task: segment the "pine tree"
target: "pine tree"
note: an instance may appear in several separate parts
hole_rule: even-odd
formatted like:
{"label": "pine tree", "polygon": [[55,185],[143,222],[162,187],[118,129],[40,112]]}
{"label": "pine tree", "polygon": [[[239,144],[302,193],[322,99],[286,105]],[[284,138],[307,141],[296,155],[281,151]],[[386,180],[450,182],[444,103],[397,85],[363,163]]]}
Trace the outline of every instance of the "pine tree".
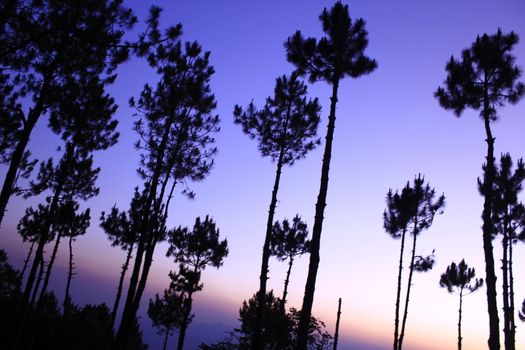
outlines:
{"label": "pine tree", "polygon": [[[182,28],[179,24],[176,28],[169,28],[163,36],[170,38],[149,47],[145,54],[151,67],[160,75],[160,80],[154,88],[146,84],[138,100],[131,99],[130,105],[135,108],[139,117],[135,124],[135,130],[140,138],[135,147],[141,152],[141,166],[138,171],[144,181],[144,202],[142,206],[140,233],[137,240],[135,257],[117,338],[117,349],[126,349],[128,334],[132,329],[152,264],[154,251],[158,242],[164,240],[167,231],[165,225],[168,214],[169,204],[176,186],[181,186],[182,192],[192,199],[195,194],[188,188],[188,182],[202,181],[209,173],[213,165],[213,157],[216,152],[214,134],[219,131],[219,116],[212,114],[217,105],[208,83],[215,70],[209,64],[210,52],[204,52],[197,42],[182,42],[179,38]],[[159,8],[153,8],[149,23],[149,41],[154,42],[162,36],[158,26]]]}
{"label": "pine tree", "polygon": [[442,274],[439,282],[440,286],[447,289],[449,293],[455,292],[459,294],[459,308],[458,315],[459,313],[458,328],[458,350],[461,350],[462,346],[462,335],[461,330],[463,297],[474,292],[483,285],[483,279],[474,279],[475,275],[475,269],[468,266],[463,259],[457,266],[453,261],[447,268],[446,272]]}
{"label": "pine tree", "polygon": [[[0,194],[0,225],[3,218],[9,198],[17,188],[16,182],[19,175],[27,175],[35,161],[29,160],[30,153],[26,148],[33,130],[39,120],[48,117],[48,124],[53,133],[62,134],[64,124],[74,123],[77,108],[84,108],[105,106],[109,97],[104,89],[115,80],[115,70],[120,63],[127,58],[129,49],[121,43],[125,32],[137,21],[131,11],[123,7],[120,0],[61,1],[19,0],[4,4],[0,35],[0,100],[6,113],[1,113],[0,134],[7,136],[8,144],[1,144],[0,149],[2,162],[9,165]],[[21,108],[22,100],[27,107],[27,113]]]}
{"label": "pine tree", "polygon": [[[307,99],[307,86],[299,80],[297,74],[293,74],[289,77],[283,76],[277,78],[273,97],[267,97],[265,106],[258,111],[252,101],[244,112],[240,106],[236,105],[234,111],[234,119],[236,124],[241,124],[244,132],[259,142],[259,150],[263,156],[269,156],[276,164],[276,172],[268,214],[262,257],[260,276],[259,295],[261,299],[257,305],[262,307],[266,306],[262,299],[266,296],[266,286],[268,278],[270,250],[272,228],[277,202],[277,197],[283,165],[292,166],[296,160],[300,160],[320,142],[316,135],[319,122],[320,107],[317,99]],[[261,327],[263,320],[264,310],[260,309],[258,313],[257,324],[259,325],[254,333],[255,338],[254,347],[258,349],[264,349],[264,340],[261,336]]]}
{"label": "pine tree", "polygon": [[[429,270],[433,267],[434,259],[433,253],[426,257],[416,255],[416,245],[417,239],[423,230],[427,230],[432,224],[436,213],[441,213],[445,203],[445,198],[443,194],[436,199],[436,194],[434,189],[430,187],[428,183],[425,185],[423,176],[419,175],[414,179],[413,186],[408,182],[400,193],[389,190],[386,198],[387,208],[383,214],[384,226],[385,230],[395,239],[401,238],[400,256],[399,261],[397,291],[395,313],[394,336],[393,348],[401,350],[403,342],[408,312],[408,307],[414,272],[425,272]],[[399,328],[403,260],[405,237],[407,233],[411,234],[413,238],[404,308],[401,328]]]}
{"label": "pine tree", "polygon": [[201,274],[207,266],[218,268],[222,266],[224,258],[228,255],[227,239],[219,241],[219,230],[212,219],[207,216],[203,221],[197,217],[192,231],[185,227],[180,227],[169,232],[169,238],[170,246],[166,256],[173,257],[174,261],[180,264],[179,274],[186,269],[184,276],[185,283],[182,290],[185,294],[184,311],[181,320],[179,332],[178,346],[178,350],[183,350],[185,336],[187,328],[193,316],[191,314],[193,299],[193,294],[198,291],[202,290],[203,286],[200,282]]}
{"label": "pine tree", "polygon": [[276,256],[279,261],[283,261],[288,260],[288,268],[284,284],[283,292],[283,296],[281,300],[283,313],[285,311],[285,307],[291,270],[295,257],[309,252],[310,242],[307,238],[308,234],[308,231],[306,223],[302,222],[300,217],[297,215],[293,218],[291,227],[288,220],[284,219],[282,224],[278,221],[275,222],[272,229],[272,234],[270,250],[271,250],[271,255]]}
{"label": "pine tree", "polygon": [[324,9],[320,17],[323,30],[327,36],[320,39],[310,38],[305,39],[299,30],[285,42],[288,61],[295,65],[297,72],[301,75],[308,75],[310,82],[324,81],[332,86],[332,92],[321,174],[320,189],[316,205],[315,218],[312,235],[309,269],[305,290],[299,327],[298,350],[306,350],[308,324],[310,319],[314,296],[319,259],[320,241],[328,188],[329,169],[332,150],[332,143],[334,135],[336,114],[336,106],[340,81],[347,76],[354,78],[371,73],[377,66],[377,62],[363,55],[368,43],[367,33],[365,29],[365,23],[361,18],[353,22],[349,16],[348,7],[338,0],[330,10]]}
{"label": "pine tree", "polygon": [[[517,164],[516,169],[513,169],[513,162],[510,154],[503,154],[500,159],[500,166],[495,168],[494,190],[493,221],[495,226],[495,230],[494,234],[500,234],[502,237],[502,284],[504,336],[505,349],[511,350],[515,348],[514,292],[513,283],[513,245],[518,240],[519,234],[525,227],[525,209],[522,203],[518,202],[518,195],[522,189],[522,183],[525,178],[525,168],[521,158]],[[479,187],[483,192],[483,185]]]}
{"label": "pine tree", "polygon": [[518,35],[513,32],[504,35],[499,28],[496,34],[478,36],[470,48],[464,49],[459,60],[452,56],[446,66],[447,76],[444,87],[439,87],[434,94],[443,108],[453,110],[458,118],[467,107],[480,111],[480,116],[484,124],[485,132],[485,140],[487,144],[486,163],[483,167],[483,180],[480,181],[483,188],[484,203],[482,215],[483,246],[485,261],[487,300],[490,333],[488,343],[490,350],[496,350],[500,349],[499,320],[497,302],[496,279],[492,240],[493,227],[492,216],[494,197],[493,190],[495,173],[494,140],[490,124],[498,119],[497,108],[507,103],[516,104],[525,93],[525,85],[517,80],[521,77],[521,70],[515,63],[515,58],[512,54],[512,50],[519,40]]}

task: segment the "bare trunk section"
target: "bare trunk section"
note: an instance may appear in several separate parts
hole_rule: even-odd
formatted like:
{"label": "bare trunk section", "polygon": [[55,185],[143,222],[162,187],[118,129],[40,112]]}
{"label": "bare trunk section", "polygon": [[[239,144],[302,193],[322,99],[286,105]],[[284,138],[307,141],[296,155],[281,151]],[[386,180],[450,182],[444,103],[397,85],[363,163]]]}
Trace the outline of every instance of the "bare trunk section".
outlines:
{"label": "bare trunk section", "polygon": [[462,335],[461,331],[462,315],[462,304],[463,292],[463,288],[461,288],[460,293],[459,309],[458,328],[458,350],[461,350],[462,346]]}
{"label": "bare trunk section", "polygon": [[400,253],[398,273],[397,292],[395,310],[395,321],[394,340],[393,349],[396,350],[398,349],[399,327],[399,312],[400,308],[401,288],[402,279],[403,259],[405,241],[406,233],[406,228],[402,231]]}
{"label": "bare trunk section", "polygon": [[264,340],[262,337],[262,329],[265,304],[265,299],[268,276],[271,238],[273,223],[277,202],[277,198],[282,170],[283,163],[284,151],[281,150],[277,164],[276,172],[268,214],[267,222],[261,265],[259,290],[257,295],[258,301],[256,324],[256,328],[254,334],[255,338],[253,341],[253,346],[255,350],[260,350],[264,349]]}
{"label": "bare trunk section", "polygon": [[28,117],[25,121],[23,129],[20,135],[19,141],[12,155],[0,194],[0,226],[1,226],[8,202],[15,186],[18,172],[20,168],[24,153],[30,138],[31,133],[44,110],[44,106],[40,99],[35,106],[29,112]]}
{"label": "bare trunk section", "polygon": [[337,350],[338,341],[339,335],[339,328],[341,312],[341,307],[342,299],[340,298],[339,297],[338,306],[337,316],[336,323],[335,333],[334,337],[333,350]]}
{"label": "bare trunk section", "polygon": [[43,286],[42,286],[38,300],[38,301],[39,306],[43,301],[44,296],[47,290],[53,265],[56,258],[57,253],[59,245],[60,245],[61,237],[61,233],[57,231],[57,235],[54,247],[53,248],[52,254],[49,261],[46,272]]}
{"label": "bare trunk section", "polygon": [[285,312],[285,308],[286,300],[288,292],[288,288],[290,276],[294,258],[295,257],[291,256],[289,258],[289,264],[284,285],[282,301],[281,300],[282,305],[281,307],[283,311],[284,312]]}
{"label": "bare trunk section", "polygon": [[112,335],[117,313],[121,298],[125,276],[128,269],[132,254],[133,250],[134,244],[130,244],[127,253],[125,261],[122,267],[118,285],[117,292],[111,314],[110,323],[109,323],[104,344],[104,349],[108,349],[109,347],[111,335]]}
{"label": "bare trunk section", "polygon": [[514,283],[513,272],[513,241],[511,238],[509,241],[509,258],[508,262],[509,278],[509,312],[510,320],[509,318],[510,326],[510,341],[511,349],[515,349],[515,331],[516,333],[515,319],[514,290],[514,286],[513,288]]}
{"label": "bare trunk section", "polygon": [[179,329],[179,336],[178,341],[177,350],[183,350],[184,343],[186,331],[189,324],[189,320],[191,312],[192,306],[192,299],[193,291],[191,291],[188,295],[187,306],[184,313],[183,319],[181,323],[181,325]]}
{"label": "bare trunk section", "polygon": [[398,349],[401,350],[405,333],[405,328],[407,319],[408,311],[408,307],[411,289],[414,269],[415,252],[416,250],[417,235],[419,234],[417,227],[417,216],[415,219],[413,237],[413,243],[411,257],[410,267],[408,281],[404,310],[401,329],[398,342]]}
{"label": "bare trunk section", "polygon": [[71,282],[74,274],[73,271],[74,267],[73,258],[73,252],[72,248],[73,238],[71,235],[68,241],[69,253],[69,255],[68,272],[65,293],[64,302],[63,304],[64,316],[66,320],[69,315],[69,309],[72,304],[70,293]]}
{"label": "bare trunk section", "polygon": [[34,240],[31,244],[31,245],[25,260],[24,259],[24,263],[23,268],[21,272],[21,277],[23,281],[23,279],[26,271],[29,264],[29,262],[31,258],[34,247],[36,243]]}
{"label": "bare trunk section", "polygon": [[487,303],[489,319],[489,334],[488,345],[490,350],[500,350],[499,322],[497,298],[495,266],[493,253],[492,236],[492,224],[493,188],[495,173],[494,144],[495,139],[493,138],[490,127],[490,109],[487,90],[485,87],[484,106],[484,110],[483,114],[487,146],[486,167],[483,184],[484,190],[484,205],[482,215],[483,223],[482,227],[483,235],[483,247],[485,262]]}
{"label": "bare trunk section", "polygon": [[320,188],[316,205],[316,209],[313,229],[312,233],[311,248],[309,266],[298,330],[297,350],[307,350],[307,345],[308,331],[313,303],[317,273],[320,259],[319,253],[320,247],[320,241],[328,188],[330,162],[332,150],[332,143],[334,135],[336,115],[335,114],[339,82],[338,77],[333,83],[329,119],[327,129],[326,139],[322,165]]}
{"label": "bare trunk section", "polygon": [[510,328],[509,301],[509,295],[508,272],[508,247],[509,243],[508,230],[508,219],[506,214],[505,219],[503,237],[502,244],[503,250],[502,261],[501,259],[502,265],[501,267],[502,271],[502,286],[503,308],[503,319],[504,327],[503,325],[504,338],[505,350],[511,350],[512,348],[510,342]]}

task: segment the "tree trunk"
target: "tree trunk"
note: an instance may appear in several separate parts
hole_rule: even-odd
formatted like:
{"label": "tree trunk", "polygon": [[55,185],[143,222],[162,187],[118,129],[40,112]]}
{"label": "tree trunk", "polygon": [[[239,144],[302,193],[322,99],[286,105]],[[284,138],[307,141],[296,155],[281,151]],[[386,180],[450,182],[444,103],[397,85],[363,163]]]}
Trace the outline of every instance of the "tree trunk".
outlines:
{"label": "tree trunk", "polygon": [[336,114],[335,114],[337,99],[339,79],[335,79],[333,83],[333,87],[331,99],[330,112],[327,130],[322,166],[320,186],[316,207],[314,223],[312,234],[309,266],[301,312],[298,330],[298,350],[306,350],[309,326],[315,290],[316,279],[320,257],[319,253],[320,249],[320,241],[328,188],[330,163],[335,126]]}
{"label": "tree trunk", "polygon": [[516,329],[515,322],[515,315],[514,294],[513,281],[514,283],[513,274],[513,241],[511,238],[509,241],[509,257],[508,261],[509,279],[509,288],[510,292],[509,299],[509,314],[510,318],[509,321],[510,337],[510,341],[511,349],[515,349],[515,333]]}
{"label": "tree trunk", "polygon": [[399,321],[399,311],[400,307],[401,289],[402,278],[403,260],[404,248],[406,233],[406,228],[402,231],[399,263],[398,274],[397,291],[395,311],[395,321],[394,340],[393,349],[396,350],[398,349]]}
{"label": "tree trunk", "polygon": [[282,307],[283,312],[285,312],[285,308],[286,300],[288,292],[288,288],[289,280],[293,263],[294,258],[292,254],[289,258],[289,266],[287,271],[286,278],[284,283],[284,287],[282,300],[282,304],[281,309]]}
{"label": "tree trunk", "polygon": [[260,350],[264,349],[264,340],[262,337],[262,329],[265,305],[265,299],[268,276],[268,271],[270,252],[270,247],[273,223],[275,211],[277,203],[277,197],[282,169],[283,163],[284,151],[282,148],[278,160],[277,165],[273,189],[268,214],[266,230],[262,256],[260,276],[260,282],[259,291],[257,295],[258,298],[257,309],[256,328],[254,334],[255,338],[253,342],[253,346],[255,350]]}
{"label": "tree trunk", "polygon": [[458,328],[458,350],[461,350],[462,346],[462,335],[461,331],[462,315],[462,302],[463,292],[463,288],[461,288],[460,293],[459,311]]}
{"label": "tree trunk", "polygon": [[492,232],[493,226],[492,221],[493,191],[493,187],[495,175],[494,141],[490,127],[490,108],[488,98],[487,88],[485,86],[484,109],[483,116],[486,135],[487,151],[486,162],[486,169],[484,173],[484,180],[483,184],[485,197],[482,215],[483,223],[482,227],[483,235],[483,246],[485,262],[487,303],[489,319],[489,334],[488,345],[490,350],[500,350],[499,321],[497,302],[496,278],[493,252],[492,237]]}
{"label": "tree trunk", "polygon": [[192,306],[192,299],[193,291],[191,291],[188,295],[187,306],[184,312],[183,320],[182,321],[179,330],[179,334],[177,350],[183,350],[185,335],[187,328],[189,324],[189,320],[191,312]]}
{"label": "tree trunk", "polygon": [[414,269],[414,265],[416,246],[418,232],[417,227],[417,217],[416,217],[414,225],[413,239],[413,243],[409,274],[408,281],[404,310],[402,324],[398,344],[398,349],[401,350],[403,342],[408,312],[408,307],[411,288]]}
{"label": "tree trunk", "polygon": [[508,234],[508,219],[506,215],[505,217],[504,229],[503,236],[502,245],[503,249],[502,260],[502,286],[503,308],[503,320],[504,324],[503,328],[504,336],[505,350],[511,350],[510,339],[509,316],[509,296],[508,273],[508,241],[509,243]]}
{"label": "tree trunk", "polygon": [[64,317],[66,320],[69,314],[69,309],[72,303],[71,301],[70,290],[71,283],[73,275],[73,270],[74,266],[73,259],[73,255],[72,246],[73,238],[74,237],[70,236],[68,244],[69,248],[69,258],[68,271],[66,287],[63,307],[64,309]]}
{"label": "tree trunk", "polygon": [[340,297],[338,303],[338,308],[336,322],[336,326],[335,333],[334,337],[333,350],[337,350],[338,341],[339,335],[339,328],[341,312],[341,303],[342,301]]}
{"label": "tree trunk", "polygon": [[38,265],[38,276],[36,282],[36,284],[34,288],[30,302],[30,306],[34,306],[36,301],[36,296],[40,287],[40,283],[41,283],[43,277],[44,267],[44,262],[43,255],[39,258]]}
{"label": "tree trunk", "polygon": [[29,261],[32,255],[33,250],[36,242],[34,241],[32,242],[26,258],[24,261],[23,270],[22,268],[21,275],[22,280],[24,276],[26,271],[29,264]]}
{"label": "tree trunk", "polygon": [[167,346],[168,336],[169,338],[170,329],[171,328],[167,327],[166,332],[164,339],[163,346],[163,350],[166,350]]}
{"label": "tree trunk", "polygon": [[25,121],[23,129],[20,134],[20,138],[12,155],[0,194],[0,227],[3,220],[7,205],[16,183],[17,174],[19,170],[24,154],[26,148],[30,138],[31,133],[44,109],[43,103],[42,103],[40,98],[36,105],[29,112],[28,117]]}
{"label": "tree trunk", "polygon": [[40,294],[37,305],[40,305],[43,301],[44,296],[47,290],[53,265],[56,258],[56,256],[61,239],[61,235],[58,231],[54,247],[48,264],[47,269],[44,280],[44,283],[40,292]]}
{"label": "tree trunk", "polygon": [[104,349],[107,349],[109,346],[111,335],[113,331],[114,325],[116,318],[116,316],[120,302],[123,286],[125,276],[128,269],[132,254],[133,250],[134,244],[130,244],[127,253],[125,261],[122,267],[118,285],[117,292],[111,314],[110,323],[109,323],[104,344]]}

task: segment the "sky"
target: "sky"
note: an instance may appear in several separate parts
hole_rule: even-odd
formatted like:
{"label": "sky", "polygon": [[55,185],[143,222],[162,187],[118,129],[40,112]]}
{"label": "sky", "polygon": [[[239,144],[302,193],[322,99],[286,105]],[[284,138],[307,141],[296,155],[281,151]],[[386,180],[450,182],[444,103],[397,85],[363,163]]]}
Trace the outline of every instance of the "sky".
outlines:
{"label": "sky", "polygon": [[[414,275],[405,339],[406,349],[442,350],[456,347],[458,297],[439,287],[439,277],[451,262],[463,259],[477,271],[477,277],[484,277],[481,225],[482,197],[478,194],[477,183],[486,150],[483,125],[476,111],[467,110],[460,118],[440,107],[433,94],[446,78],[445,65],[451,55],[457,56],[481,34],[515,31],[522,39],[513,51],[519,66],[525,67],[525,2],[517,0],[369,1],[347,1],[352,19],[364,18],[370,39],[366,54],[378,62],[377,70],[356,80],[346,79],[340,84],[336,126],[313,312],[324,321],[333,335],[338,297],[342,298],[340,349],[389,349],[392,344],[399,244],[382,229],[386,191],[400,189],[420,173],[446,200],[445,213],[436,217],[431,228],[418,238],[418,253],[429,254],[435,249],[436,263],[431,272]],[[192,226],[197,216],[212,215],[231,251],[220,269],[207,269],[203,275],[204,290],[195,296],[196,316],[188,331],[188,349],[193,349],[201,341],[213,341],[237,325],[239,306],[257,290],[262,247],[276,164],[259,154],[256,142],[243,134],[241,128],[233,123],[233,105],[245,106],[252,100],[259,107],[273,91],[276,77],[294,71],[286,59],[283,42],[298,29],[306,36],[321,37],[322,31],[318,17],[324,7],[330,7],[334,1],[214,1],[206,0],[149,2],[125,1],[143,20],[151,3],[163,7],[162,26],[183,23],[183,40],[197,41],[212,54],[210,60],[216,71],[210,84],[218,102],[216,112],[221,117],[221,130],[215,139],[218,150],[213,171],[203,182],[190,185],[197,195],[193,201],[178,194],[172,203],[167,226]],[[158,78],[145,62],[134,58],[119,69],[117,82],[108,89],[118,103],[120,143],[94,157],[102,170],[98,182],[101,194],[83,205],[92,208],[92,223],[86,235],[77,239],[74,247],[77,271],[72,288],[74,302],[112,303],[125,253],[111,247],[98,224],[99,213],[112,207],[127,208],[135,186],[142,184],[135,171],[140,157],[132,146],[138,136],[131,130],[134,116],[126,101],[139,93],[145,83],[155,84]],[[283,171],[275,220],[301,215],[311,229],[318,192],[323,145]],[[496,155],[509,151],[514,160],[524,156],[525,101],[499,109],[500,120],[493,124]],[[464,299],[463,326],[463,349],[485,349],[489,332],[485,288]],[[168,245],[162,242],[157,249],[146,292],[142,302],[142,323],[146,340],[156,349],[160,341],[144,311],[148,299],[168,286],[168,272],[177,266],[164,255]],[[6,249],[13,264],[20,267],[27,249],[15,231],[26,205],[38,203],[40,199],[11,198],[0,234],[0,247]],[[45,120],[40,120],[28,146],[39,160],[54,155],[60,139],[47,130]],[[307,255],[295,261],[290,283],[289,305],[300,309],[308,265]],[[331,89],[325,83],[308,84],[310,97],[318,97],[323,108],[318,134],[324,141]],[[515,274],[516,306],[525,298],[525,246],[515,247]],[[287,265],[271,258],[269,287],[281,296]],[[63,296],[67,255],[62,249],[52,283],[58,296]],[[523,324],[517,324],[517,348],[525,347]],[[495,240],[495,261],[500,262],[501,244]],[[501,309],[501,282],[498,277],[498,304]],[[136,26],[136,33],[143,29],[143,23]]]}

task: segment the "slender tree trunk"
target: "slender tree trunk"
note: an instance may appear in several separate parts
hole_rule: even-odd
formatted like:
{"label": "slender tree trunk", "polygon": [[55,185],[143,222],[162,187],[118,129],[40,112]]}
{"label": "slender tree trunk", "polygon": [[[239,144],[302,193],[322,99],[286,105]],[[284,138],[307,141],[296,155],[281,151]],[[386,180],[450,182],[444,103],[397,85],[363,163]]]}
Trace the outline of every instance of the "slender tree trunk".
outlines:
{"label": "slender tree trunk", "polygon": [[400,300],[401,296],[402,271],[403,267],[403,260],[404,248],[406,233],[406,228],[402,230],[401,242],[400,253],[398,273],[397,290],[396,302],[395,309],[395,322],[394,339],[393,350],[398,350],[399,320]]}
{"label": "slender tree trunk", "polygon": [[282,170],[284,153],[284,149],[281,149],[278,159],[274,183],[268,214],[266,230],[262,256],[260,276],[260,283],[258,295],[258,302],[256,324],[256,328],[254,334],[255,338],[253,342],[254,349],[259,350],[263,350],[265,341],[262,337],[262,329],[265,305],[265,299],[268,276],[270,249],[271,238],[273,223],[277,202],[277,198]]}
{"label": "slender tree trunk", "polygon": [[283,295],[282,300],[282,308],[283,312],[285,311],[285,307],[288,291],[288,287],[290,276],[294,258],[292,254],[289,258],[289,264],[284,285]]}
{"label": "slender tree trunk", "polygon": [[336,114],[335,114],[337,99],[339,79],[335,79],[333,83],[333,87],[331,99],[330,112],[327,130],[322,166],[320,188],[316,205],[314,224],[312,233],[311,248],[309,266],[298,330],[298,350],[307,350],[307,345],[308,331],[313,303],[317,273],[320,259],[319,253],[320,247],[320,241],[328,188],[330,163],[335,126]]}
{"label": "slender tree trunk", "polygon": [[339,298],[338,305],[337,317],[336,322],[336,326],[335,333],[334,337],[333,350],[337,350],[338,341],[339,335],[339,328],[341,312],[341,302],[342,302],[341,298]]}
{"label": "slender tree trunk", "polygon": [[191,291],[188,294],[187,306],[184,312],[183,320],[182,321],[179,330],[179,334],[177,350],[183,350],[184,343],[186,331],[189,324],[189,320],[191,312],[192,306],[192,299],[193,291]]}
{"label": "slender tree trunk", "polygon": [[408,281],[404,310],[401,329],[399,337],[398,345],[398,349],[401,350],[405,333],[405,328],[407,319],[408,311],[408,307],[411,289],[414,269],[414,265],[416,246],[418,232],[417,227],[417,217],[414,224],[413,241],[410,266]]}
{"label": "slender tree trunk", "polygon": [[65,295],[63,309],[64,307],[64,316],[66,320],[69,315],[69,309],[72,304],[72,302],[70,294],[70,290],[72,278],[74,273],[73,272],[74,265],[73,260],[73,249],[72,251],[73,236],[70,236],[69,239],[68,243],[69,251],[69,258],[68,271]]}
{"label": "slender tree trunk", "polygon": [[0,226],[1,226],[8,202],[15,186],[16,186],[16,180],[19,168],[20,168],[24,153],[30,138],[31,133],[44,109],[43,103],[42,103],[40,98],[35,107],[30,110],[28,114],[28,118],[25,121],[24,126],[17,144],[12,155],[0,194]]}
{"label": "slender tree trunk", "polygon": [[23,270],[22,268],[21,275],[21,276],[23,280],[26,271],[29,264],[30,259],[32,255],[33,250],[36,243],[37,242],[33,241],[32,240],[31,245],[26,258],[24,261]]}
{"label": "slender tree trunk", "polygon": [[110,322],[107,329],[105,341],[104,345],[104,349],[107,349],[109,346],[111,335],[113,331],[114,325],[116,318],[116,316],[120,302],[123,286],[125,276],[128,269],[132,254],[133,250],[134,244],[130,244],[127,253],[125,261],[122,267],[118,285],[117,292],[111,314]]}
{"label": "slender tree trunk", "polygon": [[490,350],[500,350],[499,322],[497,298],[495,266],[493,253],[492,236],[492,232],[493,226],[492,222],[493,188],[495,173],[494,144],[495,139],[493,138],[490,127],[490,109],[487,89],[485,86],[484,109],[483,116],[486,135],[487,150],[486,163],[486,169],[484,173],[484,180],[483,184],[484,190],[484,204],[482,216],[483,222],[482,228],[483,234],[483,246],[485,262],[487,303],[489,319],[489,334],[488,345]]}
{"label": "slender tree trunk", "polygon": [[149,273],[153,260],[153,256],[157,240],[155,238],[147,245],[141,277],[137,286],[137,289],[135,294],[135,298],[133,302],[132,309],[133,314],[136,314],[140,305],[141,298],[145,289]]}
{"label": "slender tree trunk", "polygon": [[507,217],[505,217],[504,229],[503,236],[502,244],[503,248],[502,265],[501,267],[502,271],[502,286],[503,308],[503,318],[504,328],[503,326],[505,349],[507,350],[511,350],[510,338],[509,317],[509,296],[508,273],[508,228]]}
{"label": "slender tree trunk", "polygon": [[36,284],[34,288],[30,302],[30,306],[34,306],[36,302],[36,296],[38,293],[43,276],[45,262],[44,264],[43,254],[39,259],[38,264],[38,268],[39,266],[38,273],[38,278],[37,276]]}
{"label": "slender tree trunk", "polygon": [[462,335],[461,331],[462,315],[462,304],[463,292],[463,288],[461,288],[460,293],[459,310],[458,329],[458,350],[461,350],[462,346]]}
{"label": "slender tree trunk", "polygon": [[166,332],[163,343],[163,350],[166,350],[167,346],[168,336],[169,338],[170,327],[167,327]]}
{"label": "slender tree trunk", "polygon": [[48,264],[47,269],[44,280],[44,283],[41,289],[37,304],[39,306],[42,302],[48,286],[53,265],[56,258],[56,256],[61,239],[61,235],[58,231],[54,247]]}
{"label": "slender tree trunk", "polygon": [[514,280],[513,275],[513,241],[511,238],[509,241],[509,258],[508,262],[509,278],[509,287],[510,291],[509,300],[509,312],[510,320],[509,318],[510,326],[510,341],[511,349],[515,349],[515,333],[516,329],[515,322],[515,318],[514,291],[513,284]]}

